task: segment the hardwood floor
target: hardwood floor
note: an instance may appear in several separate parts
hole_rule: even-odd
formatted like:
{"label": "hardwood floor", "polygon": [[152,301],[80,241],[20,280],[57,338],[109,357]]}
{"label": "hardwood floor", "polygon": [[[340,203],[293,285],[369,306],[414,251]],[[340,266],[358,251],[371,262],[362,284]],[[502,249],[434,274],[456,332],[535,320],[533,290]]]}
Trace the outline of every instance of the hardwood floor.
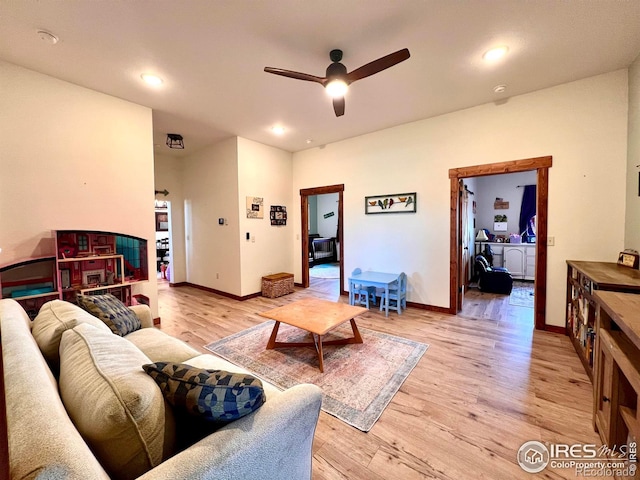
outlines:
{"label": "hardwood floor", "polygon": [[[536,475],[525,473],[516,462],[517,449],[529,439],[555,443],[601,443],[591,424],[592,395],[591,384],[568,338],[554,333],[533,331],[533,310],[509,305],[507,296],[485,294],[473,289],[466,294],[463,314],[451,316],[410,308],[400,316],[392,312],[388,318],[374,308],[358,319],[358,325],[427,343],[430,347],[370,432],[364,433],[323,412],[317,428],[314,443],[313,479],[367,479],[488,479],[575,478],[575,471],[548,468]],[[240,302],[189,287],[169,288],[166,282],[159,283],[159,307],[163,330],[180,338],[203,352],[203,345],[262,322],[258,312],[310,296],[338,300],[338,280],[312,279],[310,289],[297,288],[293,294],[274,299],[260,297]]]}

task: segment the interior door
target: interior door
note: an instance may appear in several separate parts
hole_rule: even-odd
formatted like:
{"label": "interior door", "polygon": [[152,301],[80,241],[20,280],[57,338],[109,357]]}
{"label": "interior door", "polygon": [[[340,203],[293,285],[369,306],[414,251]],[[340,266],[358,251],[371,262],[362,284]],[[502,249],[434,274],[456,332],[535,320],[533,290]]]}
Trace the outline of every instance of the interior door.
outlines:
{"label": "interior door", "polygon": [[458,296],[458,310],[462,309],[464,299],[464,295],[468,283],[470,263],[470,254],[469,250],[470,240],[468,206],[468,199],[469,193],[464,187],[463,179],[459,181],[459,194],[460,202],[459,207],[460,217],[459,221],[460,225],[460,256],[458,278],[459,295]]}

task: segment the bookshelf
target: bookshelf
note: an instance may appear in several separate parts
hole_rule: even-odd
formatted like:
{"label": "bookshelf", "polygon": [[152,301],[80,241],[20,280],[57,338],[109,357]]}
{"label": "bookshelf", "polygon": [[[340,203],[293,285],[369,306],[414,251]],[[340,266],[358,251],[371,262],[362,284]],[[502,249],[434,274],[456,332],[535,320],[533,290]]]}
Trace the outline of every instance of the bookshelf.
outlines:
{"label": "bookshelf", "polygon": [[566,320],[566,333],[570,338],[587,374],[593,382],[594,355],[596,340],[596,308],[597,304],[594,295],[597,291],[612,291],[630,293],[640,293],[640,271],[611,262],[596,262],[567,260]]}
{"label": "bookshelf", "polygon": [[594,292],[594,299],[597,305],[596,324],[596,339],[595,351],[593,424],[605,445],[628,445],[640,438],[640,417],[638,416],[640,396],[640,295],[608,291]]}

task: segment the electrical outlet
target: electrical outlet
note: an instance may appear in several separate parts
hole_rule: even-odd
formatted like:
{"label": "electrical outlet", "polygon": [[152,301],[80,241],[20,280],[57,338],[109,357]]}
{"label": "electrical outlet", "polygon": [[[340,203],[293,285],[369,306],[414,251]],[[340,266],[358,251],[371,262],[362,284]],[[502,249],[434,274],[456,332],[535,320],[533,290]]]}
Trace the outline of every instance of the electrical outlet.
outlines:
{"label": "electrical outlet", "polygon": [[216,273],[216,279],[219,279],[219,273]]}
{"label": "electrical outlet", "polygon": [[554,246],[555,244],[555,237],[549,236],[547,238],[547,246]]}
{"label": "electrical outlet", "polygon": [[251,237],[251,242],[254,243],[255,243],[255,235]]}

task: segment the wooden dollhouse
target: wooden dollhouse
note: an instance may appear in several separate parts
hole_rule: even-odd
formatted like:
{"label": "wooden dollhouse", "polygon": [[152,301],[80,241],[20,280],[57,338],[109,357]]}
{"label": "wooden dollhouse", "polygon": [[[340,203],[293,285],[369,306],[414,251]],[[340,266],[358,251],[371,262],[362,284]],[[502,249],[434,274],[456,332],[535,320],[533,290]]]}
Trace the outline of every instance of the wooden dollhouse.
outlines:
{"label": "wooden dollhouse", "polygon": [[43,303],[56,298],[74,302],[78,294],[88,295],[93,294],[111,293],[129,306],[132,301],[132,285],[148,280],[148,265],[147,240],[118,233],[75,230],[54,231],[56,256],[29,259],[0,268],[0,292],[1,298],[11,297],[16,299],[33,318]]}

